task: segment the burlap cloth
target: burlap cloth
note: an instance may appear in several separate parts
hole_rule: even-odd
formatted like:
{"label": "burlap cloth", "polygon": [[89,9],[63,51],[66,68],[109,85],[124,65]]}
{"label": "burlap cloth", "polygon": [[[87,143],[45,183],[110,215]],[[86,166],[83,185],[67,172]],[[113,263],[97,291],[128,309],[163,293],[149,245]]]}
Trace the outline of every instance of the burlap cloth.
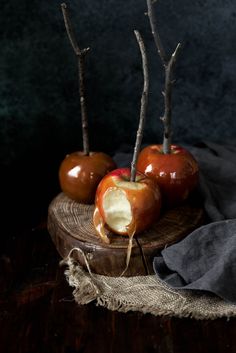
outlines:
{"label": "burlap cloth", "polygon": [[[155,275],[128,277],[110,277],[91,273],[89,270],[89,265],[87,261],[88,271],[85,271],[70,255],[61,262],[67,266],[65,273],[68,282],[70,286],[74,287],[73,294],[75,300],[79,305],[87,304],[90,302],[95,301],[97,305],[105,307],[110,310],[116,310],[121,312],[136,311],[144,313],[149,313],[158,316],[164,315],[182,318],[189,317],[196,319],[214,319],[222,317],[231,317],[236,316],[236,306],[225,302],[217,296],[204,294],[193,291],[178,291],[167,287],[164,283],[159,281]],[[72,251],[82,251],[79,249],[75,249],[70,252],[71,255]]]}
{"label": "burlap cloth", "polygon": [[[169,287],[155,275],[130,277],[109,277],[91,273],[87,259],[84,254],[84,258],[88,272],[81,268],[81,266],[72,259],[71,252],[74,251],[82,251],[79,249],[73,249],[63,262],[67,267],[65,274],[70,286],[74,287],[73,293],[75,300],[78,304],[86,304],[94,300],[97,305],[105,307],[111,310],[117,310],[122,312],[135,311],[157,315],[166,315],[178,317],[189,317],[197,319],[213,319],[223,317],[231,317],[236,316],[236,305],[231,304],[210,293],[196,290],[179,290]],[[211,163],[205,163],[206,157],[206,150],[197,149],[193,151],[197,159],[204,162],[206,166],[200,164],[203,171],[206,172],[207,180],[210,181],[209,175],[207,175],[207,166],[210,174],[217,178],[222,168],[222,175],[232,179],[225,181],[225,185],[229,187],[229,192],[219,192],[223,189],[224,183],[210,183],[211,188],[218,186],[218,190],[209,194],[209,184],[207,190],[205,207],[212,219],[215,220],[226,218],[234,218],[235,212],[235,207],[233,193],[236,189],[232,187],[235,182],[232,174],[236,153],[236,148],[227,149],[227,159],[223,154],[225,148],[215,145],[210,145],[208,148],[209,160],[217,158],[214,165],[218,173],[212,173]],[[216,204],[211,195],[220,197],[221,203]],[[226,217],[222,212],[226,210]],[[123,161],[125,155],[121,155]]]}

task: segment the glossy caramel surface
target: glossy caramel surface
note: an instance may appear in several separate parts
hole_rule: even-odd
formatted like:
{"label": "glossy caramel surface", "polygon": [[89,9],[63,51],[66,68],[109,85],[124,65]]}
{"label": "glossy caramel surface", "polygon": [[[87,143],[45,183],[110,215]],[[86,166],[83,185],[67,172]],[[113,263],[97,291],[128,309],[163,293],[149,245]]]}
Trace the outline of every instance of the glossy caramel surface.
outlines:
{"label": "glossy caramel surface", "polygon": [[89,204],[93,203],[95,198],[96,189],[100,181],[107,173],[116,168],[116,165],[112,158],[106,154],[101,152],[92,152],[87,156],[82,152],[78,151],[67,155],[60,165],[59,172],[59,180],[62,191],[70,198],[79,202]]}
{"label": "glossy caramel surface", "polygon": [[138,159],[137,168],[139,171],[156,180],[161,189],[164,204],[169,207],[173,207],[178,205],[188,198],[189,195],[198,184],[199,170],[198,164],[190,152],[180,146],[172,145],[170,154],[163,154],[162,149],[162,145],[151,145],[144,148],[141,152]]}

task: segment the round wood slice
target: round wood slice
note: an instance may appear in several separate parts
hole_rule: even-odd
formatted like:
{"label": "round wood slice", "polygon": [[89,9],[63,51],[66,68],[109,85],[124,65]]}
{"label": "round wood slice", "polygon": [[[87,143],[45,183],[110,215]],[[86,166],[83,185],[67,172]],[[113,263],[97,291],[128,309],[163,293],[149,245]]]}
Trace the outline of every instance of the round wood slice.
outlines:
{"label": "round wood slice", "polygon": [[[103,243],[95,231],[92,220],[94,205],[88,205],[80,204],[70,199],[61,192],[50,204],[48,212],[48,229],[54,243],[59,253],[63,258],[67,256],[71,249],[78,248],[82,250],[85,254],[92,272],[112,276],[120,276],[126,266],[126,261],[128,241],[128,237],[116,235],[107,230],[107,234],[110,239],[110,244]],[[182,206],[165,212],[157,222],[148,230],[134,237],[132,251],[129,266],[123,276],[147,275],[153,273],[152,261],[154,257],[166,246],[178,241],[188,234],[196,228],[203,224],[204,213],[202,208],[190,202]],[[86,266],[83,255],[77,251],[73,251],[72,255],[85,269]]]}

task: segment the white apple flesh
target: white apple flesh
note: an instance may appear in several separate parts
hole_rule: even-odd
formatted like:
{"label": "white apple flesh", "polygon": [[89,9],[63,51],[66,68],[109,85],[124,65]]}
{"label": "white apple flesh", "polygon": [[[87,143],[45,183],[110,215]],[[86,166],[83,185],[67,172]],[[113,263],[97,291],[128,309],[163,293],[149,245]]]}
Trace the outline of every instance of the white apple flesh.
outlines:
{"label": "white apple flesh", "polygon": [[132,212],[130,203],[127,198],[126,194],[123,190],[114,188],[109,188],[105,194],[103,200],[103,207],[105,216],[106,224],[112,229],[116,232],[121,233],[126,232],[127,228],[132,220]]}

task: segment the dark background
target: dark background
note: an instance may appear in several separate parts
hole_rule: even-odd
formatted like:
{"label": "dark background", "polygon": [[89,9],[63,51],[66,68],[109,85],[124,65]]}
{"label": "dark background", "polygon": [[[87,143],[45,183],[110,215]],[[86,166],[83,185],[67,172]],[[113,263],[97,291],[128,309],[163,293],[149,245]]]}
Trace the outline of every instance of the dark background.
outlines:
{"label": "dark background", "polygon": [[[60,8],[60,1],[11,0],[1,4],[0,81],[0,122],[2,197],[6,214],[4,220],[11,220],[10,227],[28,221],[33,225],[41,217],[46,215],[48,202],[59,192],[57,174],[59,165],[65,154],[81,149],[80,111],[77,90],[77,70],[76,61],[66,35]],[[91,51],[87,56],[87,69],[86,73],[91,146],[92,150],[102,150],[112,154],[117,150],[133,144],[139,117],[140,97],[142,89],[142,72],[140,55],[132,29],[139,29],[144,38],[149,58],[151,79],[150,96],[147,121],[143,143],[162,143],[162,125],[159,119],[163,111],[163,101],[161,93],[163,85],[163,70],[152,39],[148,19],[144,14],[146,7],[146,0],[90,0],[84,1],[73,0],[68,3],[81,47],[91,46]],[[183,46],[177,64],[173,108],[174,142],[195,144],[205,140],[223,143],[235,142],[236,128],[236,6],[234,0],[177,0],[159,0],[156,4],[160,33],[167,52],[171,54],[179,41]]]}

